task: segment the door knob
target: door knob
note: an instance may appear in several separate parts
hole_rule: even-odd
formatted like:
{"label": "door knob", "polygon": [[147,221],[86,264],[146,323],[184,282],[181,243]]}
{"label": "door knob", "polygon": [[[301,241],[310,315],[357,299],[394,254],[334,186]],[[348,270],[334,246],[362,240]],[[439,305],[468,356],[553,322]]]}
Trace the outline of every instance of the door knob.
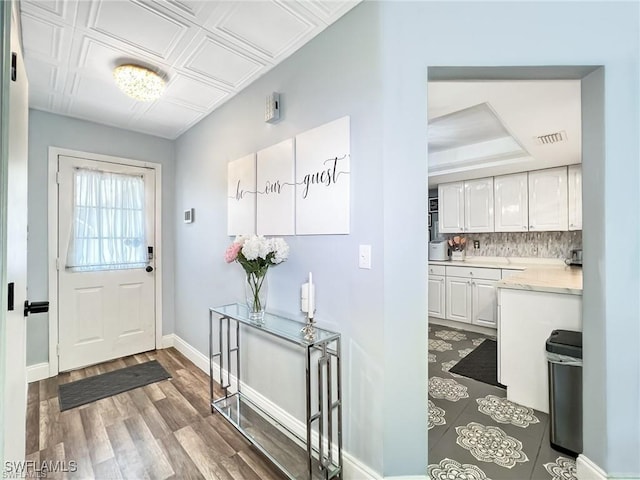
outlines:
{"label": "door knob", "polygon": [[152,272],[154,270],[152,266],[148,265],[145,270],[147,271],[145,272]]}

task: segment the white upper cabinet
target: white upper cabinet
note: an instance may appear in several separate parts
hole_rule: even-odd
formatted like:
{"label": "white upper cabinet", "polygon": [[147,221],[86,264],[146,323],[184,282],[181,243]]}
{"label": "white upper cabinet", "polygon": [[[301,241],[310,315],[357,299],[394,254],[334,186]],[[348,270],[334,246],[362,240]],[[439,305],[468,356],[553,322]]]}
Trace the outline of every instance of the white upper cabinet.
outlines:
{"label": "white upper cabinet", "polygon": [[524,232],[528,231],[529,206],[528,203],[528,181],[527,172],[509,175],[494,177],[495,214],[495,232]]}
{"label": "white upper cabinet", "polygon": [[493,177],[474,180],[464,182],[465,195],[465,206],[464,210],[465,220],[465,232],[494,232],[494,186]]}
{"label": "white upper cabinet", "polygon": [[568,204],[567,181],[567,167],[549,169],[529,172],[528,176],[529,210],[529,231],[568,231]]}
{"label": "white upper cabinet", "polygon": [[445,183],[438,185],[439,211],[439,233],[458,233],[464,231],[464,182]]}
{"label": "white upper cabinet", "polygon": [[582,188],[581,165],[572,165],[568,167],[568,212],[569,230],[582,230]]}

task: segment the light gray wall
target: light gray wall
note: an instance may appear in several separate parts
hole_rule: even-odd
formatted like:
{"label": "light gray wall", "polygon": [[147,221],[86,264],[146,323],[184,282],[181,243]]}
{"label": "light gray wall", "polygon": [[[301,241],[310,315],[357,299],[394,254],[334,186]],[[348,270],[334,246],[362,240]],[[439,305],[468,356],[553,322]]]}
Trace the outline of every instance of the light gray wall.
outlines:
{"label": "light gray wall", "polygon": [[[270,299],[272,309],[296,313],[298,285],[310,269],[318,280],[319,320],[342,331],[346,341],[346,449],[385,475],[423,474],[427,440],[423,431],[426,395],[426,241],[426,217],[427,173],[425,153],[427,67],[436,66],[605,65],[605,118],[608,136],[603,156],[596,153],[590,163],[600,166],[584,173],[589,192],[602,206],[585,212],[585,276],[585,289],[592,288],[594,304],[605,326],[591,330],[595,318],[585,319],[585,339],[596,351],[585,350],[585,410],[596,427],[585,429],[585,454],[610,473],[631,476],[640,472],[636,453],[639,449],[637,384],[640,364],[638,349],[638,250],[624,258],[604,246],[614,244],[623,224],[632,244],[638,243],[638,207],[638,3],[628,2],[511,2],[386,2],[362,4],[307,46],[178,140],[177,209],[195,207],[201,212],[194,226],[177,225],[177,333],[206,353],[206,306],[241,298],[242,275],[239,267],[225,265],[221,258],[226,242],[225,163],[347,113],[352,116],[352,234],[347,237],[291,237],[292,260],[273,271]],[[266,125],[261,121],[264,96],[271,91],[282,92],[284,118],[279,125]],[[373,244],[373,271],[361,271],[356,268],[357,243]],[[260,384],[259,389],[286,405],[272,386]],[[267,345],[256,340],[254,354],[261,357]],[[280,364],[276,373],[293,374],[294,370]],[[287,397],[294,380],[280,393]],[[602,449],[602,436],[607,438],[608,450]]]}
{"label": "light gray wall", "polygon": [[[291,250],[289,261],[270,270],[269,308],[303,320],[299,308],[299,288],[311,270],[317,287],[317,319],[320,325],[340,331],[343,336],[345,449],[377,470],[382,471],[382,420],[381,411],[382,367],[383,257],[381,120],[378,93],[380,88],[377,48],[377,4],[365,4],[346,16],[290,58],[177,140],[176,209],[196,208],[196,222],[190,225],[178,224],[176,232],[176,333],[202,352],[207,352],[207,307],[242,300],[243,270],[238,264],[226,265],[223,254],[231,239],[226,234],[227,210],[227,166],[228,162],[345,115],[351,116],[351,235],[286,237]],[[272,348],[270,341],[248,336],[246,346],[244,379],[253,387],[302,419],[304,363],[293,351]],[[266,124],[263,119],[264,98],[271,91],[281,92],[282,116],[278,124]],[[372,244],[372,270],[358,270],[358,244]],[[426,436],[426,400],[421,400],[420,424],[407,432],[410,436]],[[418,384],[426,385],[426,375],[411,375]],[[426,342],[422,348],[426,358]]]}
{"label": "light gray wall", "polygon": [[[163,285],[163,334],[173,333],[174,324],[174,226],[177,220],[175,213],[174,184],[175,170],[174,142],[165,139],[35,110],[29,110],[29,178],[28,211],[29,236],[28,243],[28,298],[33,301],[49,299],[47,262],[48,248],[48,150],[50,146],[160,163],[162,167],[162,197],[163,207],[162,218],[163,256],[164,268],[162,273]],[[27,366],[48,361],[48,314],[38,314],[27,318]]]}
{"label": "light gray wall", "polygon": [[[585,431],[585,454],[611,475],[633,477],[640,475],[640,444],[638,382],[640,375],[638,280],[638,248],[622,256],[616,247],[620,233],[624,231],[630,245],[637,245],[640,229],[638,180],[640,167],[638,137],[639,125],[639,2],[382,2],[381,42],[384,58],[383,95],[388,106],[384,116],[385,165],[392,161],[395,169],[403,170],[405,182],[385,180],[385,192],[421,191],[425,179],[422,161],[424,148],[416,139],[424,136],[426,68],[432,66],[604,65],[605,77],[604,111],[607,142],[601,152],[585,162],[585,201],[583,238],[585,247],[585,288],[594,296],[586,301],[596,309],[585,318],[585,390],[584,394],[585,422],[594,422]],[[403,236],[403,252],[420,252],[425,244],[422,223],[403,218],[394,234]],[[385,270],[385,322],[385,345],[397,302],[388,301],[389,287],[414,281],[418,277],[409,271],[406,277]],[[386,447],[390,435],[385,435],[385,470],[400,453]],[[385,389],[387,396],[384,415],[391,423],[394,393]],[[393,341],[385,352],[385,358],[393,358]],[[388,226],[385,217],[385,235],[393,235]],[[606,438],[607,448],[603,449],[602,436]]]}

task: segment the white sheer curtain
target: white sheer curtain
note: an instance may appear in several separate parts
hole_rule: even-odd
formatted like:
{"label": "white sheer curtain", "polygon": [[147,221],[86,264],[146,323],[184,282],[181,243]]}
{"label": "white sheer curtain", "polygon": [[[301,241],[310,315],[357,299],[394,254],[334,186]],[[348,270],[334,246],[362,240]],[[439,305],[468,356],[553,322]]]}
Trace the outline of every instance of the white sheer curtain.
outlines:
{"label": "white sheer curtain", "polygon": [[76,271],[138,268],[145,267],[147,260],[147,253],[145,231],[145,221],[144,182],[141,176],[111,173],[94,170],[76,169],[74,173],[74,189],[73,222],[66,264],[67,268]]}

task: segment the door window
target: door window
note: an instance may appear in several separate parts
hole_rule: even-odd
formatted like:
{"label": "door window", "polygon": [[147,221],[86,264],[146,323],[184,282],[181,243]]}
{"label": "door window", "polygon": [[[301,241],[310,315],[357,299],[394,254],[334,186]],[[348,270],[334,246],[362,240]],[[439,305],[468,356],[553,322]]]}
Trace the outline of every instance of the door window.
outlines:
{"label": "door window", "polygon": [[90,271],[141,268],[147,264],[145,228],[145,205],[144,180],[141,175],[127,175],[87,169],[77,168],[74,170],[73,215],[73,223],[66,262],[66,268],[73,271]]}

